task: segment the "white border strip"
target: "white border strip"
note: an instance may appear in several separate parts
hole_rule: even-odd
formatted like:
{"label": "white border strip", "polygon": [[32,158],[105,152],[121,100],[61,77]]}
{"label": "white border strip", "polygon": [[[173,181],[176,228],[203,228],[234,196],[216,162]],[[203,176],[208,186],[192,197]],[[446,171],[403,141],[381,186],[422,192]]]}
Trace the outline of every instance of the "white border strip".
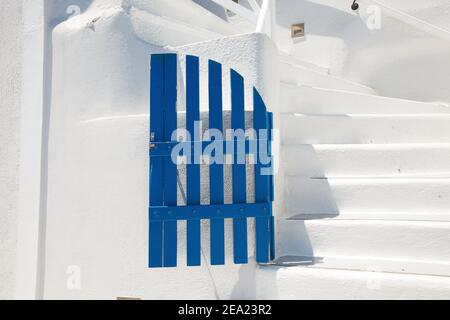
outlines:
{"label": "white border strip", "polygon": [[45,30],[44,15],[44,0],[23,0],[23,42],[22,65],[22,77],[20,159],[19,195],[17,256],[16,265],[16,279],[15,298],[20,299],[37,299],[38,268],[39,258],[39,240],[40,218],[41,188],[42,131],[43,115],[44,61]]}

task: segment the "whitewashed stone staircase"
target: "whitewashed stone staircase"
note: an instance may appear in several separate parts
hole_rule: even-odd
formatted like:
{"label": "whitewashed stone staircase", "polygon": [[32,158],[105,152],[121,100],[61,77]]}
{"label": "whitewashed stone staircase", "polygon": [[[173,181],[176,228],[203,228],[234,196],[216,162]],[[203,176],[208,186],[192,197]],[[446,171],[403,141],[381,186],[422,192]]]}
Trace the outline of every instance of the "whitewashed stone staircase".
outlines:
{"label": "whitewashed stone staircase", "polygon": [[277,260],[272,264],[258,267],[254,274],[257,284],[256,298],[266,299],[409,299],[450,298],[450,173],[450,106],[442,103],[429,103],[379,96],[373,88],[331,75],[328,69],[295,58],[285,54],[280,54],[280,127],[282,142],[281,150],[286,184],[285,212],[277,212]]}
{"label": "whitewashed stone staircase", "polygon": [[[286,210],[278,220],[278,278],[278,297],[291,298],[450,298],[450,170],[450,109],[448,105],[404,100],[379,96],[370,88],[329,75],[324,68],[308,66],[283,55],[280,102],[282,147],[286,180]],[[292,283],[298,283],[300,289],[292,290]]]}

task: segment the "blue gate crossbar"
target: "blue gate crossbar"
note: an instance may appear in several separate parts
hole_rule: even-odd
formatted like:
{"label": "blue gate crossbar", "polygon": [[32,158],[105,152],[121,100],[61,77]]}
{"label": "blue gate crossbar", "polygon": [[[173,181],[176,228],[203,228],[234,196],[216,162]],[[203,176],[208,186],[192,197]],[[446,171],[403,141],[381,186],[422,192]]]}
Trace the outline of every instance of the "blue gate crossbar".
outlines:
{"label": "blue gate crossbar", "polygon": [[149,215],[152,220],[170,221],[171,220],[189,220],[200,219],[198,220],[219,218],[224,219],[263,217],[272,217],[272,207],[270,202],[266,203],[240,204],[203,205],[169,207],[165,206],[160,206],[150,207],[149,211]]}
{"label": "blue gate crossbar", "polygon": [[[250,140],[217,140],[213,141],[209,140],[196,141],[166,142],[152,142],[150,146],[150,156],[159,157],[164,157],[171,156],[171,153],[176,146],[187,147],[194,151],[197,144],[201,144],[201,152],[203,153],[204,150],[213,143],[219,143],[223,144],[222,151],[223,149],[223,154],[227,154],[232,153],[236,155],[247,154],[252,154],[257,155],[261,143],[265,143],[269,153],[270,144],[267,139],[252,139]],[[245,142],[245,150],[240,151],[241,145]]]}

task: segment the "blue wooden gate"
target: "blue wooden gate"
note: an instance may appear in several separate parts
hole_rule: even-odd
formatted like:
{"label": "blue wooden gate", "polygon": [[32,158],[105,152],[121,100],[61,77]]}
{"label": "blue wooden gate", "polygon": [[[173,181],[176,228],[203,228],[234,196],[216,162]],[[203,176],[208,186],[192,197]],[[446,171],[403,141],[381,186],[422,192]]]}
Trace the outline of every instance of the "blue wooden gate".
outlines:
{"label": "blue wooden gate", "polygon": [[[225,237],[224,219],[233,219],[233,245],[234,263],[239,264],[248,263],[248,246],[247,223],[249,218],[255,218],[256,252],[256,262],[266,263],[274,259],[274,219],[272,213],[273,191],[273,175],[264,173],[264,169],[270,169],[272,164],[261,160],[262,149],[254,154],[255,164],[254,176],[255,194],[255,203],[247,203],[246,184],[247,186],[246,165],[234,161],[232,167],[232,182],[233,204],[224,204],[224,173],[223,164],[218,163],[210,164],[210,205],[200,205],[201,192],[199,159],[193,159],[186,167],[187,192],[186,190],[186,206],[177,206],[177,164],[172,161],[171,152],[179,143],[188,143],[196,150],[203,150],[213,141],[198,141],[178,142],[172,140],[172,134],[177,128],[177,54],[154,54],[151,58],[150,147],[150,197],[149,220],[149,268],[177,267],[177,222],[181,220],[187,221],[187,266],[201,266],[201,220],[210,219],[210,253],[212,265],[225,265]],[[200,91],[199,58],[194,56],[186,56],[186,129],[191,137],[195,137],[195,123],[200,120]],[[209,129],[223,130],[222,85],[222,65],[210,59],[208,72],[209,100]],[[234,141],[236,146],[239,142],[244,142],[246,154],[255,153],[251,146],[253,141],[259,147],[259,140],[266,139],[267,149],[265,155],[271,156],[271,144],[272,114],[266,111],[265,105],[258,91],[254,88],[253,93],[254,97],[253,124],[257,134],[256,140]],[[245,130],[244,83],[243,77],[231,69],[231,95],[232,107],[231,116],[232,128]],[[238,153],[235,145],[233,154],[236,160]],[[268,135],[260,135],[261,130],[267,130]],[[230,142],[224,139],[220,143],[226,144]],[[194,153],[191,157],[200,157]]]}

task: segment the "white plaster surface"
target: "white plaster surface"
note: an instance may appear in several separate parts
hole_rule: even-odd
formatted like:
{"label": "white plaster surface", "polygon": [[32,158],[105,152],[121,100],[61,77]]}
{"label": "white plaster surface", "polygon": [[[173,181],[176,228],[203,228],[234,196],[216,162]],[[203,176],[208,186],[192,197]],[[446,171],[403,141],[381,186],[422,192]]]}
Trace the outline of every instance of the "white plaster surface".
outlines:
{"label": "white plaster surface", "polygon": [[[384,10],[380,10],[380,29],[371,30],[367,26],[371,16],[367,11],[368,6],[374,4],[369,0],[360,1],[361,7],[357,13],[353,12],[348,1],[336,0],[310,0],[306,1],[286,0],[277,0],[277,24],[274,39],[281,50],[309,62],[329,68],[331,73],[371,87],[381,95],[429,102],[450,100],[450,96],[445,83],[449,83],[450,67],[450,42],[446,39],[438,37],[433,33],[425,32],[427,28],[419,23],[394,17]],[[425,1],[417,0],[413,1],[403,0],[377,0],[377,1],[450,32],[449,19],[449,3],[445,0]],[[293,40],[290,36],[290,26],[295,23],[305,23],[306,37]],[[433,82],[433,86],[427,85]]]}
{"label": "white plaster surface", "polygon": [[[277,24],[273,39],[285,54],[281,65],[275,44],[261,34],[236,34],[237,25],[223,21],[187,0],[158,1],[122,0],[47,0],[44,10],[37,0],[24,0],[37,6],[26,26],[26,42],[17,36],[20,25],[19,4],[6,3],[2,15],[0,36],[8,42],[6,59],[2,60],[0,138],[1,145],[0,228],[0,297],[70,299],[113,299],[119,296],[137,296],[147,299],[310,298],[449,298],[448,263],[448,139],[448,44],[412,29],[410,25],[388,18],[381,32],[368,32],[361,19],[349,10],[349,3],[339,0],[277,0]],[[204,222],[202,268],[185,268],[185,223],[179,223],[179,268],[152,271],[147,268],[149,59],[150,53],[173,52],[201,55],[202,109],[206,107],[206,58],[224,62],[224,84],[229,83],[228,68],[237,69],[246,79],[246,110],[250,109],[252,85],[261,92],[269,110],[275,112],[275,126],[281,130],[284,145],[275,144],[283,164],[276,178],[276,214],[279,221],[277,233],[279,254],[324,258],[327,263],[310,268],[265,266],[232,264],[231,221],[226,221],[227,266],[209,268],[208,223]],[[395,1],[391,4],[444,27],[443,1]],[[291,40],[290,23],[306,22],[307,38]],[[338,219],[303,221],[302,214],[337,213]],[[183,119],[184,76],[180,71],[179,112]],[[79,15],[67,10],[74,3],[80,7]],[[284,220],[285,215],[297,215],[297,221]],[[79,276],[80,287],[73,287],[73,277]],[[16,227],[19,231],[19,247],[16,251]],[[230,99],[224,99],[225,109],[230,110]],[[224,97],[229,97],[229,87],[224,85]],[[21,214],[16,218],[20,193]],[[21,58],[27,67],[20,72]],[[180,60],[179,71],[184,69],[184,59]],[[377,272],[364,272],[375,265]],[[376,94],[403,98],[394,100]],[[18,190],[19,172],[23,183]]]}
{"label": "white plaster surface", "polygon": [[22,54],[18,57],[22,62],[21,95],[21,106],[20,155],[19,196],[18,205],[19,209],[17,227],[18,233],[16,267],[15,297],[23,299],[33,299],[37,297],[39,278],[40,248],[42,231],[41,217],[43,200],[42,186],[46,176],[42,174],[43,152],[45,146],[44,129],[45,107],[45,92],[44,69],[46,68],[45,53],[46,18],[44,1],[23,0],[23,45]]}
{"label": "white plaster surface", "polygon": [[15,1],[1,0],[0,5],[0,50],[2,54],[0,61],[0,105],[0,299],[12,298],[14,294],[15,264],[15,253],[17,237],[16,230],[17,215],[18,187],[19,180],[18,175],[20,129],[21,73],[21,64],[18,58],[21,54],[22,29],[21,2]]}

